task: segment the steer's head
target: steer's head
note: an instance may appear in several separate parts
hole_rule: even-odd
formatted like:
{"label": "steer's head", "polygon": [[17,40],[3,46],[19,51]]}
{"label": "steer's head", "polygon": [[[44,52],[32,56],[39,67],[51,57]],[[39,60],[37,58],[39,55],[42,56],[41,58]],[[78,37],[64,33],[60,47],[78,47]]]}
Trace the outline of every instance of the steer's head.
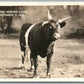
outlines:
{"label": "steer's head", "polygon": [[47,38],[52,40],[53,41],[54,41],[60,38],[60,35],[58,31],[59,28],[63,28],[66,24],[66,22],[64,22],[70,18],[71,17],[69,17],[62,19],[61,19],[57,21],[54,20],[50,14],[49,9],[48,12],[48,21],[43,22],[42,26],[45,27],[46,31]]}

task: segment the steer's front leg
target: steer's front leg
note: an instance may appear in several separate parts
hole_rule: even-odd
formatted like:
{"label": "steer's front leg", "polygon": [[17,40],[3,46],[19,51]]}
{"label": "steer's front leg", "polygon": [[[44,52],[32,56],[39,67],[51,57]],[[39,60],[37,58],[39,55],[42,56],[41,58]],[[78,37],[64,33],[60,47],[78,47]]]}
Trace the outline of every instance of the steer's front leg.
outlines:
{"label": "steer's front leg", "polygon": [[47,54],[47,62],[46,60],[47,68],[47,77],[51,78],[50,77],[50,70],[51,58],[53,54],[53,50],[54,44],[51,44],[48,49]]}
{"label": "steer's front leg", "polygon": [[47,77],[51,78],[50,77],[50,68],[51,58],[53,53],[52,53],[48,55],[47,56],[47,63],[46,61],[47,67]]}

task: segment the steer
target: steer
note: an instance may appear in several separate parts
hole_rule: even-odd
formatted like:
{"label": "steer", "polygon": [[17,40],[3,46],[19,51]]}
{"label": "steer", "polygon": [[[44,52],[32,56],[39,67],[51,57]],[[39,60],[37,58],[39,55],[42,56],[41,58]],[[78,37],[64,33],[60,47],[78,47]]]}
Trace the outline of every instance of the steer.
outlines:
{"label": "steer", "polygon": [[49,69],[50,69],[51,58],[53,54],[53,50],[54,44],[55,41],[60,38],[60,35],[58,31],[59,28],[63,28],[66,24],[66,23],[65,21],[71,17],[66,18],[56,21],[54,20],[50,14],[49,9],[48,12],[48,21],[40,22],[35,24],[27,23],[22,26],[20,33],[20,43],[22,54],[22,64],[24,64],[24,59],[26,55],[27,53],[28,55],[27,51],[29,50],[31,51],[30,55],[31,67],[30,69],[31,71],[33,66],[34,68],[34,75],[32,76],[36,76],[37,74],[37,69],[36,71],[38,63],[38,59],[37,58],[39,54],[42,58],[48,57],[47,58],[46,62],[47,66],[47,76],[50,77],[50,73]]}

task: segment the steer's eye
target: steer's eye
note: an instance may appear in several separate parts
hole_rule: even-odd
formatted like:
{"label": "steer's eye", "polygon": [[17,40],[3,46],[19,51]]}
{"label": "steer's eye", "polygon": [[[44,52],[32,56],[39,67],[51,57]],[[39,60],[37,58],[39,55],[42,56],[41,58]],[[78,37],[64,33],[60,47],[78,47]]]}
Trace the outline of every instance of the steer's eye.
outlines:
{"label": "steer's eye", "polygon": [[58,24],[56,24],[56,28],[58,28]]}
{"label": "steer's eye", "polygon": [[50,29],[52,29],[52,26],[50,26]]}

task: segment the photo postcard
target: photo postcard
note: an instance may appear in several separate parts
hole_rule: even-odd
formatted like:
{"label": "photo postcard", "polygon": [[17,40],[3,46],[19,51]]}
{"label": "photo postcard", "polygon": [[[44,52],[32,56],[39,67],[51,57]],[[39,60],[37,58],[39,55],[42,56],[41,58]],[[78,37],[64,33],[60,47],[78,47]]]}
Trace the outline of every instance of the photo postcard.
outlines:
{"label": "photo postcard", "polygon": [[66,81],[71,79],[79,81],[80,80],[84,78],[84,2],[0,2],[0,80],[7,80],[11,81],[15,79],[20,81],[24,80],[25,81],[32,80],[37,81],[41,80],[46,81],[46,80],[51,81],[64,81],[62,80]]}

